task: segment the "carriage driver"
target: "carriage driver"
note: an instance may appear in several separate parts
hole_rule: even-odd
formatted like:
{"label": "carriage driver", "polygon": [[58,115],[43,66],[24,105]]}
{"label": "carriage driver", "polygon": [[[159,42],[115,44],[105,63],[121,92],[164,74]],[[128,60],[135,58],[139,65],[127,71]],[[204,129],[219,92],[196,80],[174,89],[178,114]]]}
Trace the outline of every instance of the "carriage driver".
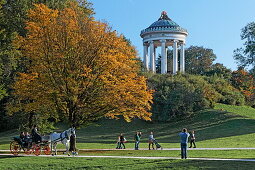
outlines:
{"label": "carriage driver", "polygon": [[38,143],[39,143],[43,140],[42,139],[37,130],[37,126],[35,124],[32,129],[31,135],[32,137],[33,142]]}

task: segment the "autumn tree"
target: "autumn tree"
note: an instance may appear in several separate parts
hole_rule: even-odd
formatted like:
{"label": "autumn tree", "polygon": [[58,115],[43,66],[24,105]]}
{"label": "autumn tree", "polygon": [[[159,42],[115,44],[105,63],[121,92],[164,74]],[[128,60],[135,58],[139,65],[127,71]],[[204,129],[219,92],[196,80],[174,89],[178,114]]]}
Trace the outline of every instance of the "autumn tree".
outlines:
{"label": "autumn tree", "polygon": [[[25,23],[28,18],[27,14],[28,10],[34,7],[33,3],[42,3],[46,4],[49,8],[56,9],[62,9],[68,6],[70,2],[78,2],[75,0],[13,0],[0,0],[0,85],[0,90],[1,96],[5,96],[0,102],[0,129],[5,130],[9,128],[17,127],[15,118],[20,122],[22,122],[20,117],[17,115],[8,115],[5,107],[9,102],[13,100],[13,96],[11,94],[12,89],[10,85],[14,82],[14,78],[17,72],[25,72],[30,61],[25,58],[21,57],[16,57],[17,55],[21,55],[13,46],[12,41],[15,39],[16,35],[26,36],[27,32],[25,28]],[[79,0],[79,7],[87,16],[91,16],[94,13],[91,7],[91,3],[87,2],[87,0]],[[8,125],[5,123],[2,122],[8,122]],[[10,124],[15,125],[10,127]]]}
{"label": "autumn tree", "polygon": [[236,71],[232,72],[231,82],[233,86],[242,92],[242,93],[245,97],[248,104],[253,104],[254,106],[255,96],[255,90],[254,77],[241,67],[238,67],[240,68]]}
{"label": "autumn tree", "polygon": [[72,125],[77,127],[87,122],[92,121],[104,116],[115,118],[121,115],[128,121],[136,117],[149,120],[151,115],[148,111],[152,97],[151,91],[147,89],[145,77],[137,75],[139,69],[136,59],[136,53],[133,47],[128,44],[123,38],[109,28],[107,24],[96,21],[86,16],[83,11],[74,2],[69,7],[62,10],[53,10],[42,4],[36,5],[34,9],[29,11],[27,26],[27,36],[19,38],[15,43],[22,53],[31,62],[27,72],[20,73],[13,87],[16,98],[16,102],[8,107],[10,112],[16,112],[20,111],[28,113],[31,115],[39,115],[43,118],[48,118],[52,117],[62,120],[66,120]]}

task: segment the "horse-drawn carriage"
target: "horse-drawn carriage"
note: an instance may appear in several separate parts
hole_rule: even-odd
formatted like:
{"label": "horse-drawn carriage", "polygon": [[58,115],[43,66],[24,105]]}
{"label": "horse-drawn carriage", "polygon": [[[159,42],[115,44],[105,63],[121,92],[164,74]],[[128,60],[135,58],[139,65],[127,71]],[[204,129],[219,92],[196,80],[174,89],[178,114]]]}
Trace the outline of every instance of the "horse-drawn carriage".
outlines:
{"label": "horse-drawn carriage", "polygon": [[26,139],[28,140],[24,140],[19,136],[15,136],[17,137],[13,137],[13,139],[10,144],[10,151],[13,155],[17,155],[23,150],[25,154],[29,154],[28,155],[33,153],[37,156],[41,154],[41,150],[42,152],[43,150],[44,154],[49,155],[51,154],[50,142],[48,141],[44,141],[37,143],[33,142],[32,139],[33,138]]}
{"label": "horse-drawn carriage", "polygon": [[[66,152],[68,152],[69,148],[70,135],[75,135],[75,129],[73,128],[71,128],[61,133],[51,133],[50,135],[41,137],[41,141],[37,142],[35,142],[32,138],[28,138],[25,140],[19,136],[17,136],[13,137],[11,142],[10,145],[10,151],[13,155],[17,156],[23,150],[25,154],[29,154],[28,155],[33,153],[37,156],[39,156],[41,153],[42,152],[46,155],[51,155],[49,154],[55,155],[56,155],[57,152],[56,147],[57,143],[61,142],[63,144],[66,146]],[[52,149],[54,149],[54,154],[53,154]]]}

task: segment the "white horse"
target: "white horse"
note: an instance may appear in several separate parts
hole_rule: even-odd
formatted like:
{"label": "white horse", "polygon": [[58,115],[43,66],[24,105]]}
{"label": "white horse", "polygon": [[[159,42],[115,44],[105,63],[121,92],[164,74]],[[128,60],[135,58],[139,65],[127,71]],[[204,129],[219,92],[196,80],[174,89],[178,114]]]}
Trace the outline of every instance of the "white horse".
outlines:
{"label": "white horse", "polygon": [[[73,135],[75,136],[75,128],[68,128],[70,129],[63,131],[65,132],[60,133],[56,133],[56,132],[50,134],[50,140],[47,142],[50,142],[51,146],[51,151],[52,155],[56,155],[57,154],[57,150],[56,148],[58,143],[61,143],[65,145],[66,147],[66,152],[65,150],[64,154],[67,153],[69,154],[67,155],[71,155],[69,153],[69,148],[70,136]],[[54,149],[54,154],[52,151],[53,147]]]}

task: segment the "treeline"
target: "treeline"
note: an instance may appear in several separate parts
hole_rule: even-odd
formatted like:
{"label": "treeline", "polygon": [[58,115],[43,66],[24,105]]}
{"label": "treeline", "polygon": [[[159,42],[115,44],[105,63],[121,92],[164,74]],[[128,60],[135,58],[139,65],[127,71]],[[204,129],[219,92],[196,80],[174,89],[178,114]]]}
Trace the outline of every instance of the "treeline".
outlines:
{"label": "treeline", "polygon": [[152,119],[156,121],[168,121],[174,118],[189,116],[190,115],[197,111],[203,110],[204,109],[213,108],[215,103],[222,103],[232,105],[242,105],[246,104],[254,106],[254,94],[252,95],[245,93],[238,89],[234,87],[231,83],[236,83],[235,79],[233,82],[224,79],[217,76],[205,76],[186,74],[179,74],[174,76],[168,75],[163,75],[157,74],[155,75],[150,75],[148,80],[148,84],[151,88],[155,90],[153,97],[152,112]]}
{"label": "treeline", "polygon": [[[222,103],[232,105],[246,105],[255,107],[255,79],[254,68],[247,71],[244,67],[250,66],[245,59],[249,60],[249,56],[243,56],[243,63],[239,62],[239,67],[235,72],[227,68],[222,64],[218,63],[214,64],[216,57],[212,49],[196,46],[190,46],[186,51],[185,55],[186,59],[186,74],[171,75],[171,71],[170,74],[163,75],[159,74],[146,73],[149,87],[155,90],[153,97],[152,114],[153,120],[163,121],[167,121],[177,117],[183,117],[192,114],[197,111],[208,108],[213,108],[215,103]],[[172,69],[172,50],[169,50],[168,55],[168,70],[173,70]],[[160,73],[161,56],[159,56],[156,66],[157,73]],[[251,62],[254,66],[254,62]]]}

